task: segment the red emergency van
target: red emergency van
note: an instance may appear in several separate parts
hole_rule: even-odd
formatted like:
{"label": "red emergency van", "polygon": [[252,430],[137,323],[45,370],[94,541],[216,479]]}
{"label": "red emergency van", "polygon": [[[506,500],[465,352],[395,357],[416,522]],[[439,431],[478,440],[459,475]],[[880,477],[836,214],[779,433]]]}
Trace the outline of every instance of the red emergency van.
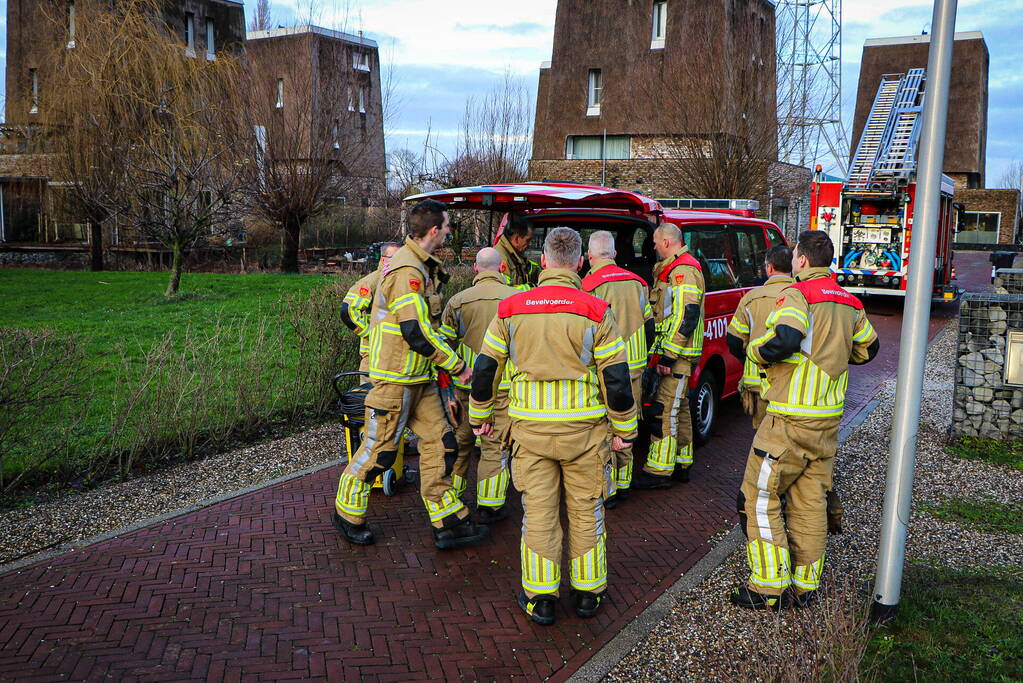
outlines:
{"label": "red emergency van", "polygon": [[650,284],[656,257],[653,247],[653,230],[664,221],[678,226],[693,256],[700,262],[706,283],[705,312],[705,336],[703,354],[690,379],[690,397],[695,441],[702,445],[710,438],[721,400],[737,393],[743,365],[729,353],[725,339],[726,328],[743,293],[765,281],[762,265],[767,248],[787,242],[776,224],[749,216],[747,211],[724,212],[707,210],[665,209],[655,200],[633,192],[595,186],[561,183],[523,183],[446,189],[408,197],[407,202],[436,199],[454,210],[476,209],[515,215],[527,219],[534,229],[532,260],[537,261],[547,231],[564,225],[579,230],[585,243],[590,233],[604,229],[615,235],[618,265],[637,273]]}

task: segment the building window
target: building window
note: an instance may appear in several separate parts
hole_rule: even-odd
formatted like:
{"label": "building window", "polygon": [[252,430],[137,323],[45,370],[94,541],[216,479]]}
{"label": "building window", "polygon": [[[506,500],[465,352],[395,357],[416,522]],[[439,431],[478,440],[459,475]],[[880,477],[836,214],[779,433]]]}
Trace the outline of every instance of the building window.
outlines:
{"label": "building window", "polygon": [[369,60],[369,56],[367,53],[360,50],[353,50],[352,54],[353,58],[353,68],[356,70],[370,72]]}
{"label": "building window", "polygon": [[598,135],[594,136],[568,136],[566,150],[566,159],[575,160],[594,160],[603,159],[618,160],[631,158],[631,137],[626,135],[613,135],[605,136]]}
{"label": "building window", "polygon": [[355,112],[355,103],[353,89],[350,85],[347,90],[348,98],[348,112]]}
{"label": "building window", "polygon": [[600,69],[590,69],[588,79],[587,110],[587,116],[599,116],[600,114],[602,87],[602,78]]}
{"label": "building window", "polygon": [[278,78],[276,84],[276,99],[275,108],[284,108],[284,78]]}
{"label": "building window", "polygon": [[652,28],[652,34],[651,49],[660,49],[665,47],[667,11],[667,1],[653,1]]}
{"label": "building window", "polygon": [[195,14],[190,12],[185,14],[185,27],[186,55],[194,57],[195,55]]}
{"label": "building window", "polygon": [[39,109],[39,85],[37,68],[29,68],[30,80],[30,105],[29,114],[37,114]]}
{"label": "building window", "polygon": [[335,119],[333,123],[332,130],[333,150],[340,150],[340,129],[339,120]]}
{"label": "building window", "polygon": [[67,40],[66,47],[72,50],[75,46],[76,22],[74,0],[69,0],[67,6]]}
{"label": "building window", "polygon": [[215,59],[215,43],[214,22],[212,18],[206,18],[206,58],[211,61]]}
{"label": "building window", "polygon": [[366,111],[367,89],[364,87],[360,87],[358,93],[358,102],[359,112],[365,115]]}
{"label": "building window", "polygon": [[999,242],[1001,212],[977,212],[967,211],[962,214],[963,219],[960,223],[956,235],[956,242],[972,244],[995,244]]}

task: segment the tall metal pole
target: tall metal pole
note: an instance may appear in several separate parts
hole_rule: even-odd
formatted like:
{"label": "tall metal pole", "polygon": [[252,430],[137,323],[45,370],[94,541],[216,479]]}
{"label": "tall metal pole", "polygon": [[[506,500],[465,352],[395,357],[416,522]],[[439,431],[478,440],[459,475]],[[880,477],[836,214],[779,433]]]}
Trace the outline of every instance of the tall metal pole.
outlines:
{"label": "tall metal pole", "polygon": [[890,621],[897,615],[905,556],[905,545],[910,511],[924,368],[926,353],[939,215],[940,193],[957,0],[935,0],[927,73],[914,223],[912,227],[910,263],[901,339],[894,413],[872,613],[873,619],[878,622]]}

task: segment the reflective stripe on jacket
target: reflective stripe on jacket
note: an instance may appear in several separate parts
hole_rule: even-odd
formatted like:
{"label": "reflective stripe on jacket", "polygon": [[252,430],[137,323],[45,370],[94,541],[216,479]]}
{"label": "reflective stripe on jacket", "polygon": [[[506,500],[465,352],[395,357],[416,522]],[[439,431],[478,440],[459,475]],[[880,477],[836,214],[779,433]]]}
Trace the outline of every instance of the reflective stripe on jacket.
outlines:
{"label": "reflective stripe on jacket", "polygon": [[[679,252],[655,265],[654,270],[655,275],[650,297],[656,324],[657,336],[652,350],[677,359],[698,360],[702,353],[704,334],[703,300],[705,291],[704,279],[699,262],[690,255],[687,247],[683,246]],[[700,315],[696,326],[688,336],[682,332],[686,305],[699,305]]]}
{"label": "reflective stripe on jacket", "polygon": [[[741,340],[745,348],[751,339],[757,339],[765,334],[767,327],[767,318],[775,310],[774,305],[784,289],[795,282],[792,277],[785,275],[774,275],[761,286],[746,293],[742,298],[728,327],[727,332]],[[747,357],[744,364],[743,385],[756,391],[760,390],[762,380],[760,367]]]}
{"label": "reflective stripe on jacket", "polygon": [[[440,279],[443,274],[440,262],[420,248],[411,238],[407,238],[404,246],[397,251],[382,272],[380,284],[374,298],[369,337],[369,359],[370,377],[375,380],[404,384],[412,384],[432,381],[434,365],[455,374],[461,371],[463,363],[435,329],[439,325],[441,312]],[[429,357],[414,351],[402,335],[401,323],[414,320],[419,322],[419,331],[432,348]]]}
{"label": "reflective stripe on jacket", "polygon": [[[547,269],[541,274],[539,287],[509,298],[500,304],[498,316],[486,331],[480,358],[476,364],[469,413],[471,423],[478,424],[489,419],[494,406],[494,393],[478,373],[486,358],[498,378],[509,360],[513,365],[510,374],[509,415],[516,419],[548,423],[553,431],[578,429],[576,423],[597,420],[607,416],[614,433],[628,439],[634,437],[637,426],[637,413],[631,390],[625,347],[607,303],[579,290],[580,280],[574,272],[561,269]],[[606,381],[609,376],[615,379],[612,387]]]}
{"label": "reflective stripe on jacket", "polygon": [[627,356],[630,369],[640,369],[646,366],[648,355],[648,341],[646,337],[645,322],[653,317],[652,309],[649,303],[646,282],[639,276],[618,266],[613,261],[597,262],[582,283],[582,289],[607,302],[610,306],[619,330],[626,344]]}
{"label": "reflective stripe on jacket", "polygon": [[[497,314],[498,307],[501,301],[519,292],[506,283],[504,276],[494,271],[484,271],[475,276],[471,287],[456,294],[450,299],[444,309],[440,331],[443,336],[453,344],[457,343],[456,354],[471,367],[474,363],[483,343],[483,339],[487,329]],[[468,384],[463,384],[453,377],[455,385],[466,390],[470,388]]]}
{"label": "reflective stripe on jacket", "polygon": [[869,359],[868,347],[878,338],[866,315],[862,303],[831,280],[829,268],[811,268],[797,276],[797,282],[781,291],[768,318],[766,333],[748,343],[747,356],[762,367],[765,363],[760,351],[777,333],[777,328],[784,325],[803,335],[799,351],[781,361],[767,366],[761,395],[769,401],[768,412],[776,414],[812,419],[840,418],[843,413],[848,380],[848,366],[850,362],[864,362]]}

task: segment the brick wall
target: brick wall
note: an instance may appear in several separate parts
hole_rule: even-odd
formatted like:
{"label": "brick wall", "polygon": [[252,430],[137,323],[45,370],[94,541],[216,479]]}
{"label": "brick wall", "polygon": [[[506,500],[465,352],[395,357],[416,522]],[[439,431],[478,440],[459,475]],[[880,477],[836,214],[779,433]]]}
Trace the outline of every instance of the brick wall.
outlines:
{"label": "brick wall", "polygon": [[1001,213],[1001,218],[998,242],[1002,244],[1011,244],[1015,242],[1019,233],[1020,209],[1020,191],[1012,189],[955,189],[954,200],[963,205],[966,211],[977,212],[996,212]]}

